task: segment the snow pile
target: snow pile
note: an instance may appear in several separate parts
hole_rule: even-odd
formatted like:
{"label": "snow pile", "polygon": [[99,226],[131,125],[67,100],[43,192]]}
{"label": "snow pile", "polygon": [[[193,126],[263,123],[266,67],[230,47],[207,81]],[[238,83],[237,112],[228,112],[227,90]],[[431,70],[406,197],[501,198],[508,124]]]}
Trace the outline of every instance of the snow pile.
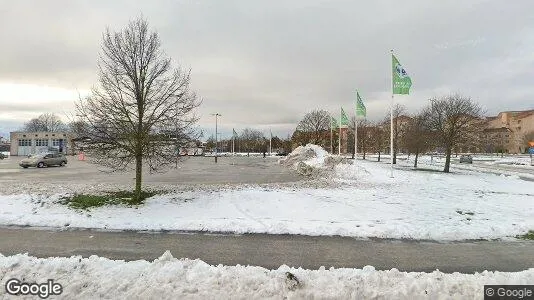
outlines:
{"label": "snow pile", "polygon": [[275,270],[251,266],[212,266],[200,260],[176,259],[167,251],[159,258],[151,262],[143,260],[127,262],[94,256],[87,258],[76,256],[68,258],[51,258],[41,259],[22,254],[5,257],[0,255],[0,277],[2,287],[9,278],[16,278],[25,282],[45,283],[49,278],[62,285],[63,293],[56,298],[63,299],[222,299],[395,299],[465,299],[483,298],[485,284],[509,284],[524,285],[534,283],[534,269],[517,272],[487,272],[468,274],[454,273],[450,275],[437,270],[431,273],[417,272],[401,272],[396,269],[385,271],[377,271],[373,266],[366,266],[362,269],[334,268],[326,269],[322,267],[317,270],[295,269],[284,265]]}
{"label": "snow pile", "polygon": [[510,157],[506,158],[502,158],[497,160],[492,163],[494,164],[498,164],[517,165],[522,165],[529,166],[531,165],[531,161],[530,157]]}
{"label": "snow pile", "polygon": [[361,180],[370,179],[371,174],[361,163],[357,162],[354,164],[339,164],[334,167],[335,173],[337,178],[341,179],[350,180]]}
{"label": "snow pile", "polygon": [[284,158],[280,159],[279,163],[283,165],[295,168],[299,174],[307,176],[317,174],[321,170],[332,169],[337,164],[341,162],[343,158],[332,156],[320,146],[312,144],[308,144],[305,146],[300,146],[298,147]]}

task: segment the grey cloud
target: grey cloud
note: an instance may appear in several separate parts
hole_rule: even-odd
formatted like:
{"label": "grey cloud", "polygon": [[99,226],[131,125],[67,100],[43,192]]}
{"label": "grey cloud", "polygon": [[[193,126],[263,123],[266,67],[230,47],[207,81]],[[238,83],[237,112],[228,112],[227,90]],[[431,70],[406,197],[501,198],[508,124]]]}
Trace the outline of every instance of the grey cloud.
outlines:
{"label": "grey cloud", "polygon": [[413,95],[395,100],[407,105],[412,112],[425,105],[428,97],[445,92],[460,92],[476,99],[492,113],[502,110],[529,108],[530,82],[534,60],[527,53],[533,53],[534,42],[530,28],[534,28],[530,0],[520,0],[509,3],[496,0],[442,1],[413,0],[400,2],[391,0],[365,1],[276,0],[272,1],[162,1],[155,3],[144,1],[0,1],[1,13],[0,26],[10,29],[0,31],[0,39],[10,42],[0,49],[0,81],[53,84],[65,88],[87,88],[96,81],[95,69],[101,34],[107,26],[117,30],[125,25],[127,20],[142,14],[160,34],[165,51],[178,63],[192,70],[193,88],[206,99],[199,111],[202,126],[211,127],[210,113],[216,111],[226,116],[221,120],[240,126],[282,126],[290,131],[303,114],[313,109],[326,109],[334,113],[343,105],[347,110],[353,105],[355,88],[359,89],[368,105],[369,119],[383,118],[389,104],[390,70],[389,50],[393,48],[413,79]]}

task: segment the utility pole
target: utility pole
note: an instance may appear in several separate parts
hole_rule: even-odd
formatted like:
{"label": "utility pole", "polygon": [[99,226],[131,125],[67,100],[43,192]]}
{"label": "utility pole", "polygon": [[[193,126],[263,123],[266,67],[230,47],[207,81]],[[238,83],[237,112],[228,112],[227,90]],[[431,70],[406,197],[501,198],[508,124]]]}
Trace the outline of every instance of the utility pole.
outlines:
{"label": "utility pole", "polygon": [[215,150],[215,163],[217,163],[218,149],[218,131],[217,133],[218,127],[218,116],[221,116],[221,114],[217,113],[213,114],[211,114],[215,116]]}

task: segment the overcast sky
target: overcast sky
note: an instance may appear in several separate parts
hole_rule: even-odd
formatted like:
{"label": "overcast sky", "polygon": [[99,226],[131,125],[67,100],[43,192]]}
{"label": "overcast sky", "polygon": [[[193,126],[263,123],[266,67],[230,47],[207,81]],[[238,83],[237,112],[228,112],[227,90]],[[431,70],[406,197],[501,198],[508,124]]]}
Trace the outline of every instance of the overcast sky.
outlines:
{"label": "overcast sky", "polygon": [[359,89],[367,108],[369,120],[378,120],[386,115],[391,97],[391,61],[389,50],[393,49],[413,81],[411,96],[398,96],[394,100],[406,105],[412,113],[427,104],[429,97],[458,92],[479,102],[490,115],[506,110],[534,109],[534,4],[531,0],[385,1],[254,0],[125,1],[66,1],[0,1],[0,136],[19,128],[27,120],[45,112],[52,112],[64,117],[73,112],[73,104],[79,93],[84,95],[97,80],[95,71],[102,33],[106,27],[119,30],[135,17],[143,15],[160,35],[163,48],[176,64],[192,70],[192,87],[205,100],[198,112],[201,117],[200,126],[211,130],[215,122],[210,113],[221,113],[220,126],[225,135],[231,134],[231,128],[241,129],[251,127],[285,136],[290,133],[306,112],[315,109],[324,109],[338,115],[341,106],[353,114],[355,90]]}

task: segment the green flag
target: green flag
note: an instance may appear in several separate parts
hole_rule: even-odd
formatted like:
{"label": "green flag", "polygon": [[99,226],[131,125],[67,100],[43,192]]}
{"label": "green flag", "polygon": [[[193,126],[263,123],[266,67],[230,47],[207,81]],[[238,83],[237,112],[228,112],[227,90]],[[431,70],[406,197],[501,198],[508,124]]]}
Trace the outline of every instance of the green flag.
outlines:
{"label": "green flag", "polygon": [[337,121],[334,117],[331,117],[331,129],[333,129],[333,130],[338,128],[338,124]]}
{"label": "green flag", "polygon": [[411,79],[404,68],[399,62],[396,57],[392,53],[392,57],[393,89],[393,94],[409,94],[409,90],[412,84]]}
{"label": "green flag", "polygon": [[358,92],[357,93],[356,110],[356,117],[361,117],[365,118],[366,116],[366,108]]}
{"label": "green flag", "polygon": [[340,125],[341,126],[348,126],[349,124],[349,120],[343,109],[344,108],[341,108]]}

